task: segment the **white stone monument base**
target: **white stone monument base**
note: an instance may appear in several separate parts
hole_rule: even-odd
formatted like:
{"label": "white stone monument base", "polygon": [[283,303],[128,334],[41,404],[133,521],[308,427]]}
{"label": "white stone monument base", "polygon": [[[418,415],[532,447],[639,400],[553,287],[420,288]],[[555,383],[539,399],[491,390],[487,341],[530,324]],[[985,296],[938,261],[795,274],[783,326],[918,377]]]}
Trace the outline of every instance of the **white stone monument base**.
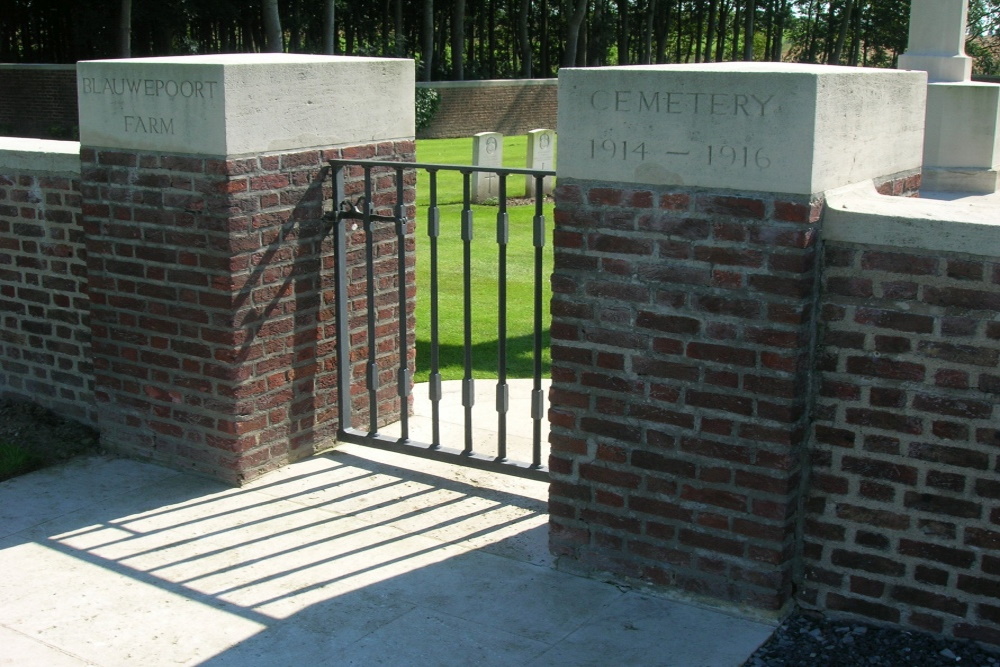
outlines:
{"label": "white stone monument base", "polygon": [[992,194],[998,191],[998,180],[1000,180],[1000,172],[995,169],[959,169],[929,168],[925,167],[922,172],[921,190],[932,192],[958,192],[974,194]]}
{"label": "white stone monument base", "polygon": [[914,54],[904,54],[899,56],[897,68],[901,70],[913,70],[924,71],[928,73],[928,81],[933,82],[959,82],[971,80],[972,64],[972,58],[964,55],[947,56]]}
{"label": "white stone monument base", "polygon": [[924,155],[923,189],[983,193],[991,193],[997,191],[997,172],[1000,168],[1000,85],[974,82],[934,83],[928,85]]}

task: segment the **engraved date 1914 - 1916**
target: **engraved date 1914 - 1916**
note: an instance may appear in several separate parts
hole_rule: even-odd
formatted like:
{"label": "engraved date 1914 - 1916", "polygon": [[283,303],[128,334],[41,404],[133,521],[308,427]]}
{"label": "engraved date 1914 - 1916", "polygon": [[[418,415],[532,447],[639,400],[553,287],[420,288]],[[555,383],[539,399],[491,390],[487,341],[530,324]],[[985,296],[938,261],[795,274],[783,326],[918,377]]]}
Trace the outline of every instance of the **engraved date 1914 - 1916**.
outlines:
{"label": "engraved date 1914 - 1916", "polygon": [[730,167],[768,169],[771,165],[771,160],[765,153],[765,149],[746,146],[736,146],[725,144],[703,144],[698,151],[689,150],[685,151],[657,150],[647,146],[647,142],[631,142],[627,140],[602,140],[590,139],[590,158],[602,160],[645,161],[647,157],[660,156],[693,158],[713,167]]}

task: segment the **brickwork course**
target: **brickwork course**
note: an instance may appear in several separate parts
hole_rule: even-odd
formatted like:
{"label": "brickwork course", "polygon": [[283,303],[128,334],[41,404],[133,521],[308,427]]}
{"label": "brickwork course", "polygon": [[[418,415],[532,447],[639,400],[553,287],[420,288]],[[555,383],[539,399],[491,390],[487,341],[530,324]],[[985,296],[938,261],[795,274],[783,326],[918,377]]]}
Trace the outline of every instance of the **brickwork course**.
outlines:
{"label": "brickwork course", "polygon": [[552,129],[556,128],[557,108],[557,90],[556,79],[524,82],[516,81],[503,81],[417,84],[421,86],[434,89],[440,94],[440,107],[427,127],[420,129],[417,134],[418,138],[444,138],[469,137],[480,132],[498,132],[507,136],[524,134],[535,129]]}
{"label": "brickwork course", "polygon": [[772,610],[780,610],[791,596],[798,495],[802,475],[812,306],[820,203],[806,199],[679,189],[620,189],[589,183],[558,186],[552,312],[552,461],[551,544],[555,553],[573,559],[587,569],[603,569],[733,603]]}
{"label": "brickwork course", "polygon": [[[392,142],[340,150],[313,150],[239,159],[215,159],[82,149],[82,194],[87,243],[96,394],[103,443],[119,451],[159,460],[238,483],[330,445],[337,429],[337,369],[330,223],[322,219],[323,205],[333,197],[326,160],[340,157],[413,159],[413,142]],[[376,274],[380,303],[396,303],[396,282]],[[377,238],[377,256],[395,254],[395,235]],[[394,383],[387,377],[385,419],[393,416]],[[363,262],[364,252],[348,248],[349,264]],[[351,356],[367,356],[364,340],[357,341]],[[381,365],[390,365],[394,350],[380,350]],[[396,320],[396,311],[390,308],[376,316]],[[364,317],[364,303],[354,302],[355,315]],[[345,189],[356,192],[360,184],[351,181]]]}
{"label": "brickwork course", "polygon": [[93,426],[97,418],[93,400],[93,375],[91,358],[88,285],[78,173],[52,174],[0,173],[0,350],[0,396],[33,401],[62,415]]}
{"label": "brickwork course", "polygon": [[953,636],[1000,644],[1000,355],[1000,261],[996,258],[832,243],[825,248],[820,323],[817,400],[811,461],[812,477],[806,505],[803,553],[805,570],[802,603]]}

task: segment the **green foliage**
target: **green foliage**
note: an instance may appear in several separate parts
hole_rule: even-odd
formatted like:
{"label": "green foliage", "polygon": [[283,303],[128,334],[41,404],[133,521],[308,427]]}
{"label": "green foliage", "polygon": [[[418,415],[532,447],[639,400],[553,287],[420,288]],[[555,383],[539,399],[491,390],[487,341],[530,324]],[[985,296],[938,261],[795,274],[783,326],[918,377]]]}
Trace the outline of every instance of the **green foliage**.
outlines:
{"label": "green foliage", "polygon": [[440,106],[440,94],[436,89],[421,87],[417,87],[415,91],[415,107],[416,129],[419,131],[429,126],[433,118]]}
{"label": "green foliage", "polygon": [[38,468],[42,462],[27,449],[11,442],[0,441],[0,481],[20,475]]}
{"label": "green foliage", "polygon": [[973,71],[975,75],[990,76],[1000,76],[1000,41],[994,38],[971,39],[966,42],[966,53],[973,58]]}
{"label": "green foliage", "polygon": [[[676,2],[643,0],[596,0],[588,3],[578,48],[587,52],[568,55],[566,35],[573,2],[528,3],[517,0],[457,0],[450,4],[387,0],[383,2],[335,1],[337,53],[412,58],[418,62],[432,62],[433,76],[444,79],[452,75],[456,54],[451,38],[461,41],[465,79],[515,77],[530,67],[532,77],[552,77],[565,60],[595,65],[659,62],[693,62],[698,58],[713,60],[718,52],[728,59],[742,55],[744,18],[748,7],[754,7],[754,53],[756,59],[773,59],[780,50],[795,59],[826,62],[844,13],[845,0],[708,0]],[[36,62],[69,63],[84,59],[117,57],[119,3],[94,0],[5,0],[0,21],[0,62]],[[256,52],[265,48],[261,0],[132,0],[132,56]],[[890,66],[906,44],[910,0],[854,0],[856,20],[852,21],[841,62]],[[319,53],[323,44],[324,2],[278,0],[283,40],[288,52]],[[995,33],[1000,15],[1000,0],[970,0],[970,24],[976,37]],[[455,3],[463,4],[466,19],[458,28],[451,19]],[[424,22],[428,17],[434,26],[430,43],[425,41]]]}

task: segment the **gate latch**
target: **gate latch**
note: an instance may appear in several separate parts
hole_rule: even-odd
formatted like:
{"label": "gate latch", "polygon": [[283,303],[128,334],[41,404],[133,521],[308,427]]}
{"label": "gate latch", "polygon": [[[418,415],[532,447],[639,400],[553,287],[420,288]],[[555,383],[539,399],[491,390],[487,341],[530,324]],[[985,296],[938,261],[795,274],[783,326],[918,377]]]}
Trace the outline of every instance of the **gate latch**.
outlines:
{"label": "gate latch", "polygon": [[[336,214],[336,219],[338,222],[345,219],[362,220],[366,217],[361,207],[367,205],[364,197],[360,197],[353,203],[347,198],[341,201]],[[392,222],[397,219],[393,216],[379,215],[371,212],[368,217],[371,221]]]}

